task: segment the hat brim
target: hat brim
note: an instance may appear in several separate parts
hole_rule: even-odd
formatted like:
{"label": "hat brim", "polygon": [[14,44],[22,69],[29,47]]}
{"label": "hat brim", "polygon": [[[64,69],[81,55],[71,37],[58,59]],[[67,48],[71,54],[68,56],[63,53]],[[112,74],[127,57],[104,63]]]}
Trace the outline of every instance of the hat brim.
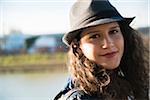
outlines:
{"label": "hat brim", "polygon": [[79,26],[79,27],[65,34],[64,35],[62,39],[64,43],[68,46],[70,46],[71,43],[74,38],[78,35],[80,34],[78,33],[80,33],[82,29],[90,27],[95,26],[102,24],[104,24],[114,22],[122,21],[129,25],[133,20],[135,17],[131,17],[133,18],[122,18],[124,19],[120,18],[108,18],[97,20],[85,25],[82,27]]}

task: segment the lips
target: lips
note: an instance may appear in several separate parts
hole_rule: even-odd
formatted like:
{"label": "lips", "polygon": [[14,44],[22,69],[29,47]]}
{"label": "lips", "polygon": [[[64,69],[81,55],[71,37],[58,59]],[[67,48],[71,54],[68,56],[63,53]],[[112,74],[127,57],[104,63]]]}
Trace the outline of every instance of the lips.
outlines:
{"label": "lips", "polygon": [[115,56],[117,53],[117,51],[113,52],[110,52],[103,55],[100,55],[107,58],[111,58]]}

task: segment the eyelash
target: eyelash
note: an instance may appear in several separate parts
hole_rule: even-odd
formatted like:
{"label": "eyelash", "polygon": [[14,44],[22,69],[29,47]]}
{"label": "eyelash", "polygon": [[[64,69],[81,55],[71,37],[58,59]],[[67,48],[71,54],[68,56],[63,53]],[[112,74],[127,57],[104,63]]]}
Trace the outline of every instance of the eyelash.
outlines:
{"label": "eyelash", "polygon": [[[108,32],[110,33],[108,34],[113,35],[119,33],[119,30],[117,29],[115,29]],[[88,38],[90,39],[94,39],[102,37],[98,34],[93,34],[93,35]]]}
{"label": "eyelash", "polygon": [[95,34],[89,37],[91,39],[99,38],[101,36],[97,34]]}
{"label": "eyelash", "polygon": [[108,33],[113,34],[115,34],[119,32],[118,30],[112,30]]}

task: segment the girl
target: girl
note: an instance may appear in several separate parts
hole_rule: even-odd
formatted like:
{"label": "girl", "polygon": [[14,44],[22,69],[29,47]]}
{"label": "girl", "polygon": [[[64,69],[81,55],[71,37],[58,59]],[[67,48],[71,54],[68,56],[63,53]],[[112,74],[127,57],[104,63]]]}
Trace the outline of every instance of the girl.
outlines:
{"label": "girl", "polygon": [[63,90],[56,96],[54,100],[137,100],[148,100],[148,62],[147,58],[148,52],[144,46],[141,38],[139,33],[130,27],[129,25],[134,18],[125,18],[121,16],[115,8],[111,5],[109,1],[105,0],[89,0],[85,1],[79,0],[73,5],[70,16],[71,20],[71,31],[65,34],[63,38],[64,43],[69,46],[69,59],[68,68],[70,72],[71,76],[65,89]]}

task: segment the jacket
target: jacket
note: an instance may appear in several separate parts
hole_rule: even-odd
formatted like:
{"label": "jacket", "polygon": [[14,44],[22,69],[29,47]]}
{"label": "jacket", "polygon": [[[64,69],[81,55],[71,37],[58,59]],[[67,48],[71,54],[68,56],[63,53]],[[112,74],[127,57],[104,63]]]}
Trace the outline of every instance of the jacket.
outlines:
{"label": "jacket", "polygon": [[[72,78],[69,78],[67,83],[63,90],[62,90],[58,93],[54,99],[54,100],[110,100],[110,97],[109,99],[105,98],[105,99],[103,97],[99,97],[92,95],[92,96],[85,93],[84,91],[76,89],[75,88],[71,79]],[[135,100],[133,95],[128,95],[126,100]],[[121,98],[120,100],[122,100]]]}

